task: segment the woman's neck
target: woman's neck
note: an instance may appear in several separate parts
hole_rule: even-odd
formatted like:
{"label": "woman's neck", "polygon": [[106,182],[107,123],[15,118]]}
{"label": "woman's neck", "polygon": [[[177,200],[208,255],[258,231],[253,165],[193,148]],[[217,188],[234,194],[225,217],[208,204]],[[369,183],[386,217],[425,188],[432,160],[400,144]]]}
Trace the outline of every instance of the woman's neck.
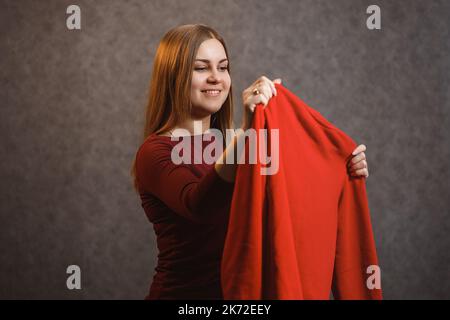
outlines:
{"label": "woman's neck", "polygon": [[210,130],[210,122],[211,116],[208,116],[202,119],[188,119],[175,126],[171,131],[172,132],[173,132],[178,129],[183,129],[189,132],[190,135],[197,135],[205,133],[209,128]]}

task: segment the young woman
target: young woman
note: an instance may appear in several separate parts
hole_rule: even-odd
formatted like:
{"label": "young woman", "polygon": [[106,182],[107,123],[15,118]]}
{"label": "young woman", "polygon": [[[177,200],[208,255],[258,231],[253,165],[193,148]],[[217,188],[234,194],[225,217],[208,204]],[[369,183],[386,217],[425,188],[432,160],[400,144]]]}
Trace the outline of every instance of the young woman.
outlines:
{"label": "young woman", "polygon": [[[144,133],[144,140],[137,153],[133,168],[135,186],[142,200],[142,206],[155,231],[159,251],[158,262],[147,299],[222,299],[220,281],[220,266],[237,164],[219,160],[214,163],[175,164],[171,157],[172,150],[178,142],[171,138],[180,135],[176,129],[184,129],[192,139],[192,149],[207,147],[210,142],[205,139],[207,129],[214,128],[220,130],[225,137],[225,130],[232,128],[233,108],[231,79],[227,48],[223,39],[217,32],[208,26],[196,24],[179,26],[167,32],[160,42],[154,61]],[[241,93],[244,112],[241,130],[224,149],[218,159],[225,158],[227,153],[236,148],[238,140],[243,138],[243,132],[250,126],[255,105],[262,103],[265,107],[272,96],[277,94],[274,83],[281,83],[281,78],[272,81],[263,75]],[[364,145],[360,145],[353,151],[354,156],[349,165],[349,174],[368,176]],[[202,130],[199,134],[193,129],[196,123],[201,123]],[[194,143],[197,138],[200,144]]]}

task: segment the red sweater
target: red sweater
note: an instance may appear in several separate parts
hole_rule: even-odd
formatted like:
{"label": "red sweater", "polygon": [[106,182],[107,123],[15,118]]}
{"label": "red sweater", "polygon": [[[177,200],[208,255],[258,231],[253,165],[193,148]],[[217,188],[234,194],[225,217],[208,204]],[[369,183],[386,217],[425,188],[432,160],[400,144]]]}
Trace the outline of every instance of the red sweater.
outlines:
{"label": "red sweater", "polygon": [[[279,173],[265,176],[260,174],[261,164],[251,165],[247,164],[239,165],[237,173],[222,264],[222,279],[224,299],[328,299],[332,288],[335,299],[381,299],[381,289],[367,289],[367,266],[378,264],[372,232],[364,177],[349,177],[346,166],[356,145],[353,140],[281,85],[276,84],[277,96],[272,98],[265,109],[258,105],[254,114],[253,129],[279,129]],[[268,144],[275,143],[268,134]]]}
{"label": "red sweater", "polygon": [[[136,156],[136,165],[138,186],[144,210],[155,231],[159,252],[156,270],[147,299],[222,299],[220,281],[220,265],[232,192],[234,184],[224,181],[217,175],[213,165],[206,164],[176,165],[171,161],[171,150],[178,143],[165,136],[159,136],[152,134],[140,147]],[[213,143],[214,139],[210,142],[204,141],[198,144],[204,149],[209,143]],[[203,135],[194,136],[201,140]],[[191,147],[195,147],[194,138]],[[192,160],[195,153],[192,151]]]}

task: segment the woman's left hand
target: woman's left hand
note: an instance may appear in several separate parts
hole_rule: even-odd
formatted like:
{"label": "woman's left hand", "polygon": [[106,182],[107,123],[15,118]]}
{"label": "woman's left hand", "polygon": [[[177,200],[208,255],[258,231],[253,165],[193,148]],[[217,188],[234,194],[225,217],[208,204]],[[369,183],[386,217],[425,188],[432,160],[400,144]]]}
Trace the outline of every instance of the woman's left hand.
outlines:
{"label": "woman's left hand", "polygon": [[352,153],[354,155],[347,165],[348,171],[351,176],[365,176],[366,178],[369,176],[367,160],[364,151],[366,151],[366,146],[362,144],[355,149]]}

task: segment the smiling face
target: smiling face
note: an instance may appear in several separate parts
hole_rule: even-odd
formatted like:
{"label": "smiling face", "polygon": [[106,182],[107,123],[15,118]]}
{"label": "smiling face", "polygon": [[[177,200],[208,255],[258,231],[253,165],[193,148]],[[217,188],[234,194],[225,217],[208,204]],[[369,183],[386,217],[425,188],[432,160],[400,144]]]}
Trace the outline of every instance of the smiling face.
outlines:
{"label": "smiling face", "polygon": [[191,88],[192,116],[195,118],[203,118],[218,111],[226,100],[228,96],[231,84],[231,79],[228,70],[228,62],[226,54],[221,42],[216,39],[208,39],[202,43],[198,50],[193,70]]}

